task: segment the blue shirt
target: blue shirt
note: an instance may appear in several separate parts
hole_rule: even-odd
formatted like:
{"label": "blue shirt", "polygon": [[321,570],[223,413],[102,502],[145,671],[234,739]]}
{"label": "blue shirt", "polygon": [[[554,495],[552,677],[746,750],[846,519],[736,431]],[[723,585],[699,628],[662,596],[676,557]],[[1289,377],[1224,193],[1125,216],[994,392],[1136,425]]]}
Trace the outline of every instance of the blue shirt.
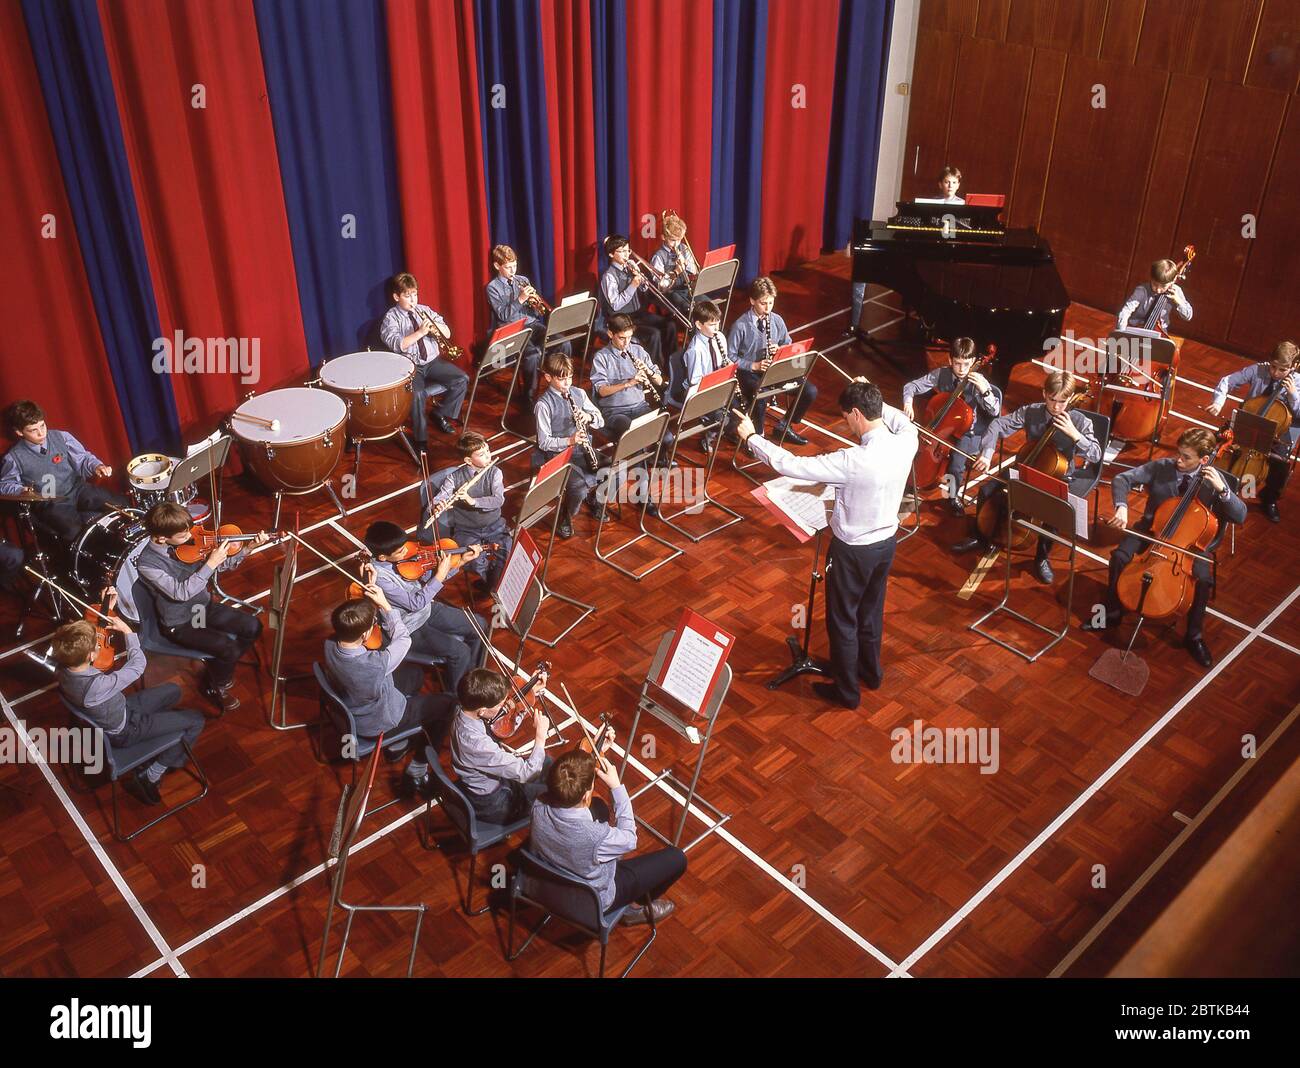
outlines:
{"label": "blue shirt", "polygon": [[[768,358],[763,330],[759,318],[751,308],[741,315],[733,324],[727,336],[731,356],[740,368],[747,371],[754,371],[754,364]],[[767,327],[770,340],[778,346],[789,344],[792,338],[782,317],[773,311],[769,314]]]}

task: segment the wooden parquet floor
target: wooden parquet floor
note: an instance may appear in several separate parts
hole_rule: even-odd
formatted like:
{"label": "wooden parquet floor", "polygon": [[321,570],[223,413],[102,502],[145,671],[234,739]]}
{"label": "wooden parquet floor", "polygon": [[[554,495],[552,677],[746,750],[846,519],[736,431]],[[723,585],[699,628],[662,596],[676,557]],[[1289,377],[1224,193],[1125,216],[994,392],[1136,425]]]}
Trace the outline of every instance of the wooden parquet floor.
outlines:
{"label": "wooden parquet floor", "polygon": [[[599,606],[549,657],[588,719],[609,710],[623,737],[655,646],[686,604],[738,634],[733,685],[713,741],[699,793],[733,818],[691,850],[689,871],[671,894],[679,907],[636,973],[651,976],[1039,976],[1049,974],[1241,764],[1244,735],[1263,743],[1280,725],[1300,693],[1300,507],[1293,492],[1276,527],[1253,508],[1231,554],[1220,553],[1220,590],[1205,635],[1219,662],[1205,673],[1182,650],[1178,628],[1148,626],[1137,640],[1151,677],[1141,698],[1129,698],[1087,675],[1106,644],[1076,630],[1033,665],[966,629],[1002,596],[1000,559],[968,601],[957,597],[975,562],[947,551],[965,533],[962,521],[926,507],[921,532],[898,551],[886,608],[886,683],[855,712],[824,707],[803,680],[771,693],[763,684],[786,664],[794,614],[806,593],[809,553],[770,522],[741,477],[720,463],[714,493],[746,518],[636,584],[593,558],[593,521],[583,513],[552,561],[551,586]],[[196,753],[213,785],[208,798],[127,845],[112,840],[107,788],[79,793],[59,767],[52,781],[31,763],[1,768],[0,839],[0,973],[10,976],[306,976],[314,969],[329,891],[321,870],[346,769],[317,762],[308,732],[269,729],[267,675],[240,667],[241,709],[208,725]],[[434,850],[424,849],[423,817],[401,804],[367,820],[349,870],[348,898],[364,903],[429,903],[415,971],[428,976],[578,976],[595,974],[598,947],[560,931],[504,962],[505,914],[465,917],[457,907],[469,860],[433,810]],[[837,344],[845,317],[847,259],[832,255],[779,277],[778,311],[824,348]],[[919,720],[928,726],[997,728],[1000,769],[988,775],[972,764],[895,764],[889,732]],[[367,447],[353,512],[336,524],[358,538],[373,518],[416,521],[413,467],[392,446]],[[340,589],[337,574],[302,579],[287,623],[287,670],[309,671]],[[345,975],[399,975],[404,968],[410,918],[365,914],[354,924]],[[28,727],[62,725],[64,716],[43,670],[12,648],[0,655],[0,689]],[[888,360],[854,342],[831,350],[837,362],[880,383],[890,401],[927,360],[924,349],[901,341]],[[1042,588],[1016,563],[1012,597],[1021,610],[1048,621],[1061,617],[1065,584]],[[227,480],[226,516],[249,530],[270,522],[271,502],[252,483]],[[688,772],[693,748],[666,730],[643,724],[633,755],[655,734],[649,768]],[[1141,926],[1124,913],[1079,964],[1085,974],[1101,974]],[[1239,359],[1189,341],[1182,374],[1210,385]],[[1071,617],[1076,624],[1103,594],[1105,563],[1082,557]],[[268,588],[272,553],[258,555],[226,582],[232,593],[249,597]],[[181,681],[189,706],[204,709],[190,664],[157,658],[145,682]],[[839,433],[838,378],[823,366],[812,422]],[[897,304],[883,293],[867,307],[877,338],[898,339]],[[1041,372],[1022,364],[1010,380],[1009,406],[1037,399]],[[636,810],[665,829],[677,811],[660,788],[640,797]],[[289,718],[314,718],[317,699],[311,681],[290,683]],[[1105,336],[1108,316],[1076,306],[1066,320],[1079,336]],[[311,531],[310,543],[336,558],[355,548],[332,524]],[[1293,731],[1248,775],[1267,782],[1295,748]],[[297,501],[303,527],[329,519],[328,502],[313,496]],[[623,930],[611,939],[611,964],[618,969],[639,939]],[[1181,386],[1175,408],[1196,417],[1209,394]],[[552,633],[564,620],[563,605],[547,603],[538,627]],[[479,878],[505,859],[505,847],[484,855]],[[1104,558],[1115,537],[1100,531],[1091,547]],[[834,439],[813,430],[811,451],[837,447]],[[384,769],[377,800],[392,797],[391,769]],[[813,652],[826,650],[819,606]],[[1188,424],[1170,419],[1164,447]],[[454,460],[442,441],[431,468]],[[523,458],[508,465],[514,479],[526,475]],[[189,785],[169,776],[169,799]],[[1037,636],[999,624],[1016,641]],[[629,769],[632,790],[646,778]]]}

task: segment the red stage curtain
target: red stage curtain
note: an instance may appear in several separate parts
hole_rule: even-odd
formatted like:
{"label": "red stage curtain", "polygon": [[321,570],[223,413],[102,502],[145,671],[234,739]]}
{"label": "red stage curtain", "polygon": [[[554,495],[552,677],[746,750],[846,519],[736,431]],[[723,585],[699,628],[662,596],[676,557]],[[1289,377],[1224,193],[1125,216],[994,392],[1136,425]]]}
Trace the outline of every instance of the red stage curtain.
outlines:
{"label": "red stage curtain", "polygon": [[[627,55],[637,57],[635,64],[629,62],[628,111],[629,128],[631,235],[634,245],[647,256],[658,247],[663,209],[673,208],[688,225],[687,239],[701,261],[708,247],[712,146],[712,105],[713,5],[695,0],[627,0]],[[643,215],[655,216],[654,240],[642,239]]]}
{"label": "red stage curtain", "polygon": [[[97,320],[70,208],[19,3],[0,4],[0,97],[10,103],[0,115],[0,153],[7,162],[4,195],[0,197],[0,246],[4,249],[0,294],[0,320],[5,332],[0,347],[0,407],[21,399],[33,399],[46,410],[50,426],[67,429],[120,473],[131,454]],[[42,237],[45,215],[54,216],[54,237]]]}
{"label": "red stage curtain", "polygon": [[420,281],[421,299],[449,320],[456,342],[464,347],[487,332],[488,312],[484,288],[492,276],[482,145],[473,0],[388,0],[387,17],[399,189],[407,267]]}
{"label": "red stage curtain", "polygon": [[[840,0],[769,0],[764,111],[763,190],[761,220],[760,269],[765,272],[785,268],[821,255],[824,205],[834,90],[836,45]],[[796,86],[802,86],[804,107],[793,107]]]}
{"label": "red stage curtain", "polygon": [[[247,384],[233,373],[172,374],[180,426],[187,437],[208,431],[252,390],[264,392],[301,376],[309,368],[290,238],[252,0],[230,0],[217,6],[205,0],[134,0],[130,5],[100,0],[100,15],[164,338],[182,330],[186,338],[246,338],[260,341],[259,381]],[[193,107],[195,85],[203,86],[207,107]]]}
{"label": "red stage curtain", "polygon": [[595,153],[593,95],[591,75],[592,57],[590,0],[543,0],[540,13],[546,77],[556,264],[556,295],[578,290],[594,291],[597,280],[597,201],[594,164]]}

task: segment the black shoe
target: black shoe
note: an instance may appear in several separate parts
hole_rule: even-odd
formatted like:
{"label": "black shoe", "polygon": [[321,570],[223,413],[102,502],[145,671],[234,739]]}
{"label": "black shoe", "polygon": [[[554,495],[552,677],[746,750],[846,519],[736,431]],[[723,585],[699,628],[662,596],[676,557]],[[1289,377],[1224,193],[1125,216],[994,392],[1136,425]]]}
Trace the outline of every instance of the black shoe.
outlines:
{"label": "black shoe", "polygon": [[1214,663],[1213,655],[1204,641],[1201,637],[1188,637],[1185,641],[1185,646],[1194,660],[1204,668],[1211,668]]}
{"label": "black shoe", "polygon": [[124,785],[127,792],[143,804],[154,806],[162,804],[162,798],[157,783],[151,782],[147,777],[144,771],[140,770],[134,775],[127,779]]}
{"label": "black shoe", "polygon": [[457,429],[453,423],[445,417],[436,414],[433,418],[433,423],[442,433],[450,435],[457,433]]}
{"label": "black shoe", "polygon": [[1263,505],[1263,510],[1266,517],[1273,523],[1279,523],[1281,519],[1277,501],[1269,501]]}
{"label": "black shoe", "polygon": [[881,678],[872,679],[860,670],[858,676],[861,682],[870,690],[875,691],[880,689],[883,681]]}
{"label": "black shoe", "polygon": [[813,691],[820,697],[832,704],[855,711],[859,707],[859,703],[856,699],[851,703],[845,701],[838,691],[838,687],[834,683],[826,682],[816,682],[812,684]]}
{"label": "black shoe", "polygon": [[399,789],[400,795],[405,799],[411,799],[417,796],[427,796],[430,790],[431,776],[428,771],[418,778],[408,771],[402,777]]}
{"label": "black shoe", "polygon": [[573,530],[571,520],[569,516],[565,515],[560,518],[556,532],[557,536],[562,539],[570,539],[573,535]]}
{"label": "black shoe", "polygon": [[1054,573],[1047,558],[1034,561],[1032,572],[1037,581],[1043,584],[1049,585],[1054,582]]}
{"label": "black shoe", "polygon": [[387,763],[393,763],[402,759],[406,754],[409,748],[409,741],[405,740],[384,748],[383,753],[384,758]]}
{"label": "black shoe", "polygon": [[987,550],[989,545],[981,536],[975,535],[967,538],[951,546],[951,551],[957,554],[961,554],[977,550],[983,552]]}
{"label": "black shoe", "polygon": [[964,517],[966,513],[964,501],[957,497],[947,499],[947,507],[950,513],[959,517]]}
{"label": "black shoe", "polygon": [[702,449],[707,454],[712,452],[717,445],[719,434],[715,431],[711,431],[702,436]]}
{"label": "black shoe", "polygon": [[427,440],[413,440],[412,443],[415,450],[419,453],[428,451],[428,444]]}
{"label": "black shoe", "polygon": [[204,692],[206,696],[216,704],[222,714],[238,709],[240,705],[239,699],[234,695],[232,685],[221,689],[209,686]]}
{"label": "black shoe", "polygon": [[646,514],[657,518],[660,517],[660,510],[657,504],[652,501],[647,504],[646,509]]}
{"label": "black shoe", "polygon": [[809,443],[807,439],[790,428],[787,422],[783,421],[775,428],[773,441],[792,444],[796,446],[805,446]]}

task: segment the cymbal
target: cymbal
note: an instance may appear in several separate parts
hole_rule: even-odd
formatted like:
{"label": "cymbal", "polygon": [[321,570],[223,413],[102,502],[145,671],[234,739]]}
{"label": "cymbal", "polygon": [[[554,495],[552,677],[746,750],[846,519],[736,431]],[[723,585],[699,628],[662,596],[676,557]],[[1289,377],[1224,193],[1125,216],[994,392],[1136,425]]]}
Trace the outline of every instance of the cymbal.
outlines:
{"label": "cymbal", "polygon": [[31,503],[52,500],[34,489],[25,489],[15,494],[0,494],[0,501],[9,502],[14,502]]}

